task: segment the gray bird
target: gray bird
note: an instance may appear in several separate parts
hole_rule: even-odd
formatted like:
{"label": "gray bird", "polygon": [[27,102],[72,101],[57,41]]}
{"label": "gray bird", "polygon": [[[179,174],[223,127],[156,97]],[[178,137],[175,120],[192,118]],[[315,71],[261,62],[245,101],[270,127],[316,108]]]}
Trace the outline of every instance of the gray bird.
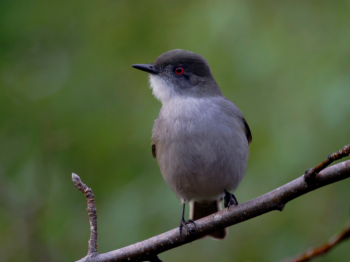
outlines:
{"label": "gray bird", "polygon": [[[163,178],[183,204],[182,216],[179,228],[181,235],[183,226],[192,234],[196,233],[187,224],[221,210],[221,201],[224,197],[224,206],[237,205],[238,203],[234,195],[228,192],[235,189],[243,178],[247,165],[249,150],[249,144],[253,139],[248,125],[241,112],[235,104],[223,96],[219,87],[212,75],[208,62],[201,56],[192,52],[176,49],[165,53],[159,56],[153,64],[136,64],[132,67],[149,73],[151,86],[154,96],[162,103],[162,107],[157,118],[154,123],[152,134],[152,155],[157,161]],[[217,239],[224,239],[228,232],[224,229],[213,232],[210,236]],[[186,222],[184,218],[185,205],[190,202],[190,219]]]}

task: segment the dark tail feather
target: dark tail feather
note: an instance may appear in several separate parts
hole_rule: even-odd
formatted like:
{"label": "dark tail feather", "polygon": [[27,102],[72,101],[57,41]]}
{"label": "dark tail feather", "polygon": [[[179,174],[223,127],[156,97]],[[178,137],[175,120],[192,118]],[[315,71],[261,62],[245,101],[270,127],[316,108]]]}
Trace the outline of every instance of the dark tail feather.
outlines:
{"label": "dark tail feather", "polygon": [[[191,201],[190,204],[190,219],[195,220],[202,218],[219,211],[220,209],[221,211],[221,205],[220,201],[215,201],[208,203],[202,204],[197,202]],[[221,229],[210,234],[209,236],[215,239],[223,239],[226,237],[227,233],[227,229]]]}

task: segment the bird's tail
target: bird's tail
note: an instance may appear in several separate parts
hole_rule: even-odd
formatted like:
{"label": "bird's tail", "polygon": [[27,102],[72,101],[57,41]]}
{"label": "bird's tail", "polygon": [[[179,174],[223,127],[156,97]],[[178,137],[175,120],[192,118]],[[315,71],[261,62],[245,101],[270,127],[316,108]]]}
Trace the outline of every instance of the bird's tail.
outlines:
{"label": "bird's tail", "polygon": [[[190,205],[190,219],[195,220],[196,220],[214,213],[220,211],[221,209],[221,202],[219,201],[214,201],[206,203],[199,203],[191,200]],[[226,229],[221,229],[214,232],[208,235],[209,236],[213,238],[218,240],[223,239],[226,237],[227,233],[227,229],[225,228]]]}

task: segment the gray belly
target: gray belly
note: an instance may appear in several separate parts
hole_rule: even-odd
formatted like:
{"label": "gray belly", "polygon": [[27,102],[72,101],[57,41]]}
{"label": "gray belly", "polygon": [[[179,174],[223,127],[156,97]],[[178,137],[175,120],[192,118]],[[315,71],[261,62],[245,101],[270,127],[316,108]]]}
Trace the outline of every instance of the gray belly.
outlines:
{"label": "gray belly", "polygon": [[176,134],[165,134],[160,139],[161,143],[157,143],[157,160],[162,174],[166,182],[175,193],[180,200],[187,202],[193,200],[204,200],[219,199],[223,194],[224,190],[232,190],[236,188],[243,177],[246,168],[248,157],[248,143],[245,135],[241,128],[233,125],[231,129],[222,129],[218,128],[204,132],[199,129],[198,132],[184,133],[180,136]]}

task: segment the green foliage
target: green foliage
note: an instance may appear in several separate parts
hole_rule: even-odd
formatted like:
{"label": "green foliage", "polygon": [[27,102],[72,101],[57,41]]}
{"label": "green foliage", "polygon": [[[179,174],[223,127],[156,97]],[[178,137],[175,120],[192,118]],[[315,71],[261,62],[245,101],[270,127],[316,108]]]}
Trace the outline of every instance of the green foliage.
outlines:
{"label": "green foliage", "polygon": [[[239,202],[247,201],[292,180],[349,142],[350,116],[349,1],[172,1],[27,1],[1,0],[0,5],[0,252],[2,261],[74,261],[86,255],[89,230],[85,199],[73,186],[70,173],[75,172],[93,189],[97,203],[99,234],[99,252],[105,252],[137,242],[176,227],[180,221],[181,205],[161,177],[156,161],[151,156],[151,129],[161,104],[152,97],[146,75],[131,68],[131,64],[152,62],[160,53],[177,48],[190,50],[206,57],[225,96],[233,100],[245,115],[253,134],[249,163],[245,178],[236,192]],[[307,195],[288,204],[282,213],[275,212],[232,227],[226,240],[219,242],[207,238],[160,255],[164,261],[276,261],[322,243],[344,226],[349,217],[349,181],[343,181]],[[319,261],[346,261],[350,254],[348,241]]]}

